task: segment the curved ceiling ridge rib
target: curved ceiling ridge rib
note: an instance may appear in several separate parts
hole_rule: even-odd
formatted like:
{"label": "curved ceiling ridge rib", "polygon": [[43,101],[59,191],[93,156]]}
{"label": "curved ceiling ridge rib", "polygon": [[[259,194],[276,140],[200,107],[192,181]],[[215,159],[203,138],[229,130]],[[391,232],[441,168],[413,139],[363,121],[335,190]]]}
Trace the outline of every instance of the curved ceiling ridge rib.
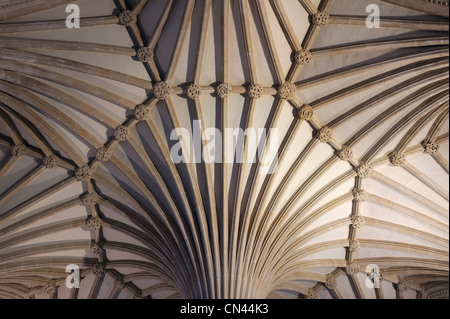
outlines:
{"label": "curved ceiling ridge rib", "polygon": [[[367,27],[367,1],[327,0],[192,0],[6,1],[0,2],[0,298],[22,299],[237,298],[359,299],[448,298],[449,139],[448,64],[449,46],[448,7],[429,1],[376,1],[381,13],[381,28]],[[80,7],[80,29],[67,29],[65,6],[71,2]],[[81,269],[81,286],[72,290],[65,285],[66,267],[73,264]],[[258,137],[242,135],[238,148],[225,134],[229,128],[245,132],[260,129]],[[364,284],[373,264],[380,268],[381,284],[373,290]],[[275,149],[278,161],[269,175],[261,147]],[[175,149],[184,159],[177,163]]]}

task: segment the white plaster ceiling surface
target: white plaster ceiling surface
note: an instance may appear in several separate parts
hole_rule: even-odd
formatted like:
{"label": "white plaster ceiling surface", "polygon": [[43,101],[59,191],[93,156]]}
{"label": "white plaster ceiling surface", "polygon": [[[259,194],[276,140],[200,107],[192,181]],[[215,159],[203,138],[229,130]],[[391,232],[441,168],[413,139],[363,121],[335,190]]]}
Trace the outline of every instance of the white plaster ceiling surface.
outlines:
{"label": "white plaster ceiling surface", "polygon": [[[345,298],[448,298],[449,244],[448,1],[314,0],[119,0],[41,1],[0,0],[0,298]],[[170,138],[173,128],[186,128],[192,135],[195,119],[205,128],[266,128],[280,160],[274,174],[264,174],[262,161],[173,163],[170,152],[178,141]],[[67,4],[78,4],[81,14],[81,29],[66,29]],[[75,264],[82,270],[79,289],[66,288],[66,265]],[[367,5],[376,4],[381,10],[381,28],[366,27]],[[379,287],[371,288],[365,284],[372,264],[378,265],[382,278]],[[243,139],[244,152],[255,158],[258,141]],[[223,157],[234,153],[233,146],[224,139]]]}

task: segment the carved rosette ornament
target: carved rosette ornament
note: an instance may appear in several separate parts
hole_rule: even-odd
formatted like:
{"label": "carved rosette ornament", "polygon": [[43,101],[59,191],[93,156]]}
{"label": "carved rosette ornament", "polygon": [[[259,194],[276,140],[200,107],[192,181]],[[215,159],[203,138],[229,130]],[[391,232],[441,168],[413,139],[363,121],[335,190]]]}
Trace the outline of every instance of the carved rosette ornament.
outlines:
{"label": "carved rosette ornament", "polygon": [[103,245],[104,244],[93,241],[92,243],[91,241],[90,248],[91,252],[97,255],[99,255],[103,253],[104,252]]}
{"label": "carved rosette ornament", "polygon": [[327,289],[332,290],[333,290],[337,288],[337,281],[335,277],[331,274],[327,274],[326,277],[326,281],[325,286],[326,284]]}
{"label": "carved rosette ornament", "polygon": [[365,224],[365,219],[361,216],[352,216],[351,219],[352,226],[357,229],[358,229],[362,228]]}
{"label": "carved rosette ornament", "polygon": [[81,200],[84,206],[85,205],[94,205],[98,203],[99,197],[97,193],[93,192],[91,193],[86,193],[81,196]]}
{"label": "carved rosette ornament", "polygon": [[261,85],[257,84],[252,84],[249,86],[248,93],[250,97],[250,98],[254,99],[258,99],[262,97],[263,93],[263,89]]}
{"label": "carved rosette ornament", "polygon": [[56,167],[58,162],[58,157],[56,155],[52,154],[52,155],[45,157],[43,161],[44,166],[48,169],[51,169]]}
{"label": "carved rosette ornament", "polygon": [[105,162],[109,160],[110,159],[112,155],[111,151],[110,151],[105,147],[103,146],[98,149],[97,150],[95,154],[96,159],[101,162]]}
{"label": "carved rosette ornament", "polygon": [[347,275],[354,276],[358,274],[360,270],[360,265],[355,261],[351,261],[353,262],[348,262],[345,270],[347,274]]}
{"label": "carved rosette ornament", "polygon": [[406,163],[406,158],[405,154],[397,152],[394,152],[389,155],[389,159],[392,165],[400,167],[404,166]]}
{"label": "carved rosette ornament", "polygon": [[94,275],[98,277],[102,277],[106,275],[107,270],[106,269],[106,262],[97,262],[93,267],[93,271]]}
{"label": "carved rosette ornament", "polygon": [[200,95],[200,87],[194,83],[191,83],[187,88],[186,92],[189,99],[194,100],[196,100]]}
{"label": "carved rosette ornament", "polygon": [[92,231],[96,231],[100,229],[101,225],[101,219],[97,217],[91,216],[87,218],[86,222],[85,222],[87,227]]}
{"label": "carved rosette ornament", "polygon": [[150,108],[148,105],[140,104],[141,105],[137,105],[134,111],[134,118],[139,121],[143,121],[147,120],[150,114]]}
{"label": "carved rosette ornament", "polygon": [[438,5],[448,6],[450,5],[449,0],[423,0],[426,2]]}
{"label": "carved rosette ornament", "polygon": [[329,13],[325,11],[320,11],[318,12],[312,16],[312,22],[315,26],[322,27],[329,23]]}
{"label": "carved rosette ornament", "polygon": [[118,18],[119,22],[119,24],[125,26],[129,27],[136,23],[137,21],[137,17],[132,11],[128,10],[125,10],[121,12]]}
{"label": "carved rosette ornament", "polygon": [[350,161],[353,157],[353,153],[352,149],[347,146],[344,145],[341,150],[340,149],[337,153],[337,155],[341,160],[346,161]]}
{"label": "carved rosette ornament", "polygon": [[298,111],[298,115],[300,119],[305,121],[309,121],[313,118],[314,114],[314,111],[312,107],[306,104],[305,103]]}
{"label": "carved rosette ornament", "polygon": [[23,155],[26,152],[27,148],[24,144],[16,144],[18,145],[14,145],[11,149],[11,154],[15,157],[19,157]]}
{"label": "carved rosette ornament", "polygon": [[292,83],[288,82],[284,82],[278,89],[278,97],[283,100],[289,100],[293,98],[296,90],[296,86]]}
{"label": "carved rosette ornament", "polygon": [[129,130],[127,127],[123,126],[120,126],[116,128],[114,132],[114,136],[118,141],[123,142],[127,140],[129,135]]}
{"label": "carved rosette ornament", "polygon": [[357,240],[350,240],[349,243],[349,250],[352,252],[356,252],[360,250],[361,249],[361,245],[359,241]]}
{"label": "carved rosette ornament", "polygon": [[75,177],[77,181],[82,182],[87,182],[91,177],[91,170],[89,166],[90,165],[84,165],[76,170],[75,173]]}
{"label": "carved rosette ornament", "polygon": [[51,295],[55,293],[56,291],[56,281],[53,279],[52,279],[44,286],[44,290],[47,294]]}
{"label": "carved rosette ornament", "polygon": [[325,143],[331,142],[333,138],[333,133],[331,129],[329,127],[325,126],[324,126],[317,132],[316,137],[318,139],[322,142]]}
{"label": "carved rosette ornament", "polygon": [[163,81],[159,81],[161,82],[157,82],[153,87],[153,92],[156,99],[160,100],[164,100],[168,98],[171,93],[171,89],[167,83]]}
{"label": "carved rosette ornament", "polygon": [[230,84],[226,83],[223,83],[219,84],[216,90],[216,94],[220,97],[218,98],[224,99],[228,97],[232,92],[232,88]]}
{"label": "carved rosette ornament", "polygon": [[373,166],[370,164],[365,163],[358,167],[357,169],[357,173],[360,178],[365,178],[363,179],[370,178],[373,176],[374,172]]}
{"label": "carved rosette ornament", "polygon": [[425,153],[432,155],[436,154],[437,153],[439,149],[439,145],[435,142],[429,141],[425,141],[421,143],[424,149]]}
{"label": "carved rosette ornament", "polygon": [[355,201],[358,202],[363,202],[367,201],[369,195],[368,194],[365,190],[359,189],[353,189],[352,193]]}
{"label": "carved rosette ornament", "polygon": [[396,285],[398,291],[402,292],[406,292],[409,288],[405,279],[403,278],[399,278],[399,280],[397,284]]}
{"label": "carved rosette ornament", "polygon": [[294,54],[294,60],[296,64],[300,65],[304,65],[310,63],[312,59],[312,55],[310,51],[308,50],[300,49],[302,50],[298,51]]}
{"label": "carved rosette ornament", "polygon": [[138,49],[136,52],[136,58],[141,62],[149,62],[154,56],[154,52],[148,47],[144,46],[139,48]]}

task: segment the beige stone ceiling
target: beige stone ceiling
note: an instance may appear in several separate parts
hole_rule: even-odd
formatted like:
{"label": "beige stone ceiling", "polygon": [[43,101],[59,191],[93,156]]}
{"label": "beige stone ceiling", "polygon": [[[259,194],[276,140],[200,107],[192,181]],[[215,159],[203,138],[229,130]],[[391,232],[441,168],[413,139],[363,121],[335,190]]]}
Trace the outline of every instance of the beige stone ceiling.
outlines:
{"label": "beige stone ceiling", "polygon": [[[448,1],[314,0],[133,0],[26,1],[0,0],[0,298],[317,298],[321,299],[396,298],[448,298],[449,196]],[[203,128],[277,128],[279,165],[274,175],[261,174],[261,162],[174,164],[169,153],[177,141],[169,138],[174,127],[192,129],[194,120],[201,120]],[[67,4],[77,4],[81,11],[81,29],[66,29]],[[378,4],[382,16],[380,29],[370,29],[365,26],[368,4]],[[367,265],[378,264],[383,278],[379,289],[366,287]],[[68,289],[65,283],[69,263],[81,267],[80,289]],[[245,153],[256,154],[255,141],[244,139]],[[231,145],[224,143],[223,157],[233,152]]]}

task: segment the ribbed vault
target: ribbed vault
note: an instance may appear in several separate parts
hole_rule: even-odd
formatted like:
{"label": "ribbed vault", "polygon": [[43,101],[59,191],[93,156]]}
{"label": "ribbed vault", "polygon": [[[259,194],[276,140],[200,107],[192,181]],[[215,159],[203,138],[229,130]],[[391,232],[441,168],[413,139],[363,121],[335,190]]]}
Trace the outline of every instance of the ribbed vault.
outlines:
{"label": "ribbed vault", "polygon": [[[22,1],[0,0],[0,298],[381,298],[448,298],[449,137],[448,58],[448,1],[252,0],[136,0]],[[170,135],[175,128],[184,128],[195,138],[196,121],[201,121],[200,134],[208,128],[266,129],[265,138],[275,145],[279,160],[274,174],[264,174],[267,168],[256,155],[258,140],[243,138],[243,156],[258,161],[225,161],[236,152],[225,138],[216,140],[224,149],[215,162],[174,163],[170,151],[180,140]],[[65,7],[71,2],[81,8],[81,29],[67,29]],[[66,265],[77,264],[81,269],[80,289],[66,289]],[[381,14],[381,28],[366,28],[367,5],[378,4]],[[373,290],[365,285],[371,264],[379,266],[382,277],[381,285]],[[201,149],[208,149],[209,140],[202,140]],[[186,141],[181,152],[188,154]]]}

